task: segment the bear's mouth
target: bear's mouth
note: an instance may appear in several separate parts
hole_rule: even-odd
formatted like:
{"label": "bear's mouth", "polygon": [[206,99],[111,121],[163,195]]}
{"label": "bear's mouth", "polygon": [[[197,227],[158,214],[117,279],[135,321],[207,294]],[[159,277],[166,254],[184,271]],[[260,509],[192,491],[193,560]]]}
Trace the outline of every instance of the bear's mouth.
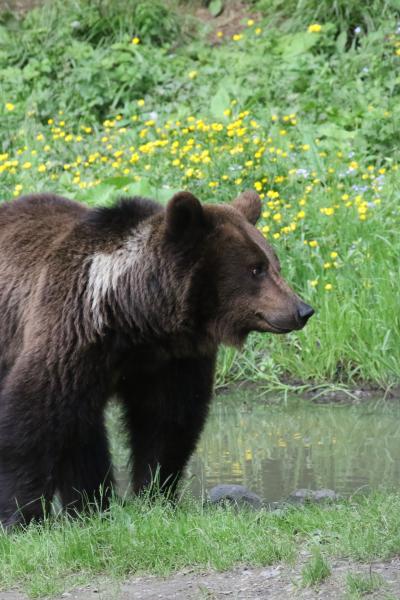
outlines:
{"label": "bear's mouth", "polygon": [[255,330],[262,332],[269,332],[277,334],[286,334],[292,331],[294,328],[286,328],[275,325],[270,322],[263,313],[257,312],[256,317],[261,321],[260,326]]}

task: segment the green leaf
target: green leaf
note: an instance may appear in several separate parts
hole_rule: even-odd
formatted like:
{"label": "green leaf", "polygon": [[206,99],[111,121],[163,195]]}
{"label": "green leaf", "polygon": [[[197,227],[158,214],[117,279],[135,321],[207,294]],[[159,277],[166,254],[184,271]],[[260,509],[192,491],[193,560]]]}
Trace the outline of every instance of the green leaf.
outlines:
{"label": "green leaf", "polygon": [[116,191],[114,187],[107,185],[102,183],[95,187],[85,191],[79,192],[75,195],[76,199],[81,200],[85,202],[90,205],[101,205],[103,206],[109,204],[111,200],[115,197]]}
{"label": "green leaf", "polygon": [[355,132],[351,131],[347,131],[346,129],[340,127],[333,123],[327,123],[319,126],[317,131],[318,137],[323,137],[332,138],[338,141],[343,141],[351,139],[355,137]]}
{"label": "green leaf", "polygon": [[210,13],[213,17],[217,17],[222,12],[224,7],[223,4],[222,0],[211,0],[210,5],[209,3],[208,9]]}
{"label": "green leaf", "polygon": [[345,49],[347,41],[347,32],[345,31],[341,31],[336,41],[336,46],[339,52],[343,52]]}
{"label": "green leaf", "polygon": [[106,178],[102,181],[102,185],[108,185],[114,187],[118,189],[122,188],[136,181],[134,179],[130,177],[117,176],[116,177],[112,177]]}
{"label": "green leaf", "polygon": [[224,112],[230,105],[230,98],[228,93],[225,88],[225,87],[220,86],[216,94],[212,98],[210,104],[210,109],[213,116],[218,119],[223,118]]}
{"label": "green leaf", "polygon": [[288,59],[306,52],[319,42],[320,35],[306,32],[297,32],[299,33],[289,34],[282,36],[277,46],[277,51],[281,53],[283,58]]}

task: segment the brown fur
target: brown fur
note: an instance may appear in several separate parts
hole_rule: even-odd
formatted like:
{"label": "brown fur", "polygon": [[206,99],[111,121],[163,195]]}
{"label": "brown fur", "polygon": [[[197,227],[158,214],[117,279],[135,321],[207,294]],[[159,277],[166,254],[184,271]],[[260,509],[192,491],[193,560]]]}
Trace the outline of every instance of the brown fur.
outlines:
{"label": "brown fur", "polygon": [[254,226],[260,212],[260,200],[254,192],[245,192],[232,205],[202,205],[189,192],[182,192],[173,197],[165,210],[153,201],[137,198],[125,200],[107,209],[92,209],[53,195],[29,196],[0,206],[0,468],[0,522],[8,525],[42,515],[42,498],[48,503],[57,489],[65,506],[80,507],[84,496],[99,500],[99,485],[103,485],[106,500],[113,479],[103,419],[105,403],[113,395],[118,395],[124,406],[134,462],[133,483],[136,492],[149,485],[158,468],[160,486],[173,490],[201,432],[211,395],[216,351],[221,342],[241,346],[250,330],[284,332],[302,327],[313,311],[297,297],[279,275],[279,263],[274,252]]}

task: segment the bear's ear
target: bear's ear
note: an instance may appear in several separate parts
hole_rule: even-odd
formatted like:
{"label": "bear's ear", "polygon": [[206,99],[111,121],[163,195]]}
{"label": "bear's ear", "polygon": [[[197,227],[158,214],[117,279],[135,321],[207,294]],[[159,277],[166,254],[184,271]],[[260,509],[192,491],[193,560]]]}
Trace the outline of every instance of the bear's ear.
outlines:
{"label": "bear's ear", "polygon": [[261,200],[259,196],[255,191],[251,190],[246,190],[239,195],[233,202],[233,206],[241,212],[244,216],[251,224],[255,225],[260,216],[261,212]]}
{"label": "bear's ear", "polygon": [[166,209],[166,232],[168,236],[175,241],[183,239],[195,239],[203,227],[205,222],[203,209],[199,200],[190,192],[182,191],[174,195],[168,203]]}

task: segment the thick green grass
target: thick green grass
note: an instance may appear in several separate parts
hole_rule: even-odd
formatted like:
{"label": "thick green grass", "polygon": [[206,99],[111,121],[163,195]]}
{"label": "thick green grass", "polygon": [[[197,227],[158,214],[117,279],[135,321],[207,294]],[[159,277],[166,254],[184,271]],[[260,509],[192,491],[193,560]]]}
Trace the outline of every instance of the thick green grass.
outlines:
{"label": "thick green grass", "polygon": [[100,516],[95,510],[92,515],[74,519],[63,517],[47,521],[41,526],[33,525],[22,531],[0,536],[0,590],[18,585],[33,597],[55,594],[79,584],[86,583],[99,575],[115,580],[137,573],[149,573],[163,575],[188,567],[225,570],[239,564],[254,565],[265,565],[283,561],[295,562],[299,549],[311,550],[313,558],[304,570],[304,584],[313,584],[327,576],[327,560],[335,555],[361,561],[388,558],[400,551],[400,537],[398,525],[400,498],[399,494],[381,493],[368,497],[344,501],[334,505],[320,506],[291,507],[275,512],[255,512],[205,506],[188,499],[176,509],[160,501],[150,504],[142,499],[122,505],[115,501],[109,512]]}

